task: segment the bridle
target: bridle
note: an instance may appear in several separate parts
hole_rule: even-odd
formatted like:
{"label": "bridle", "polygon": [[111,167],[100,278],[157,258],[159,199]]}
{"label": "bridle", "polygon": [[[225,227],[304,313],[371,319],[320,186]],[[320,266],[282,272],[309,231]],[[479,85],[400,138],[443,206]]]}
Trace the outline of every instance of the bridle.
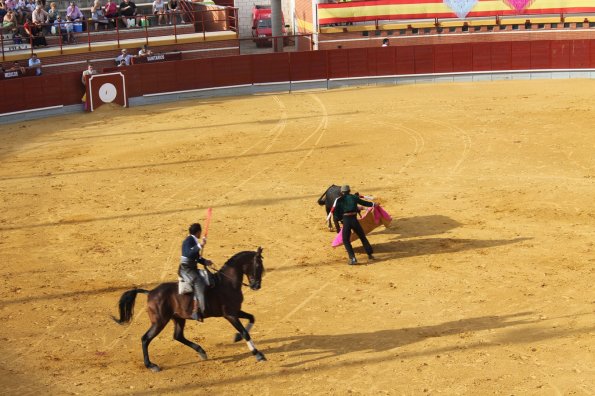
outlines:
{"label": "bridle", "polygon": [[[212,263],[211,267],[213,268],[215,274],[220,274],[220,275],[225,277],[230,280],[232,281],[235,280],[224,273],[220,271],[222,270],[217,268],[216,268]],[[252,273],[254,280],[256,277],[257,265],[253,265],[253,275]],[[250,287],[250,285],[242,281],[242,285],[248,287]],[[253,259],[256,259],[256,255],[255,258]]]}

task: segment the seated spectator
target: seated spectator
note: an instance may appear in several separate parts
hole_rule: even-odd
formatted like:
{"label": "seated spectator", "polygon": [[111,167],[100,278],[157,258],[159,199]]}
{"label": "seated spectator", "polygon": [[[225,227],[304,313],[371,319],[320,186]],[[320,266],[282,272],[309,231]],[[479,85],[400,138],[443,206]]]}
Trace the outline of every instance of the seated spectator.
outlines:
{"label": "seated spectator", "polygon": [[131,63],[131,59],[132,57],[128,52],[125,48],[121,50],[121,54],[117,57],[115,59],[116,64],[118,67],[123,66],[129,66]]}
{"label": "seated spectator", "polygon": [[24,21],[25,16],[27,15],[27,11],[26,4],[25,0],[17,0],[17,1],[14,7],[14,11],[17,18],[17,23],[21,25]]}
{"label": "seated spectator", "polygon": [[41,61],[37,56],[37,54],[33,53],[31,57],[28,61],[28,64],[29,68],[35,68],[35,75],[39,77],[42,73],[41,66]]}
{"label": "seated spectator", "polygon": [[58,10],[55,2],[51,2],[50,5],[50,9],[47,11],[48,15],[49,23],[53,24],[59,14],[59,12]]}
{"label": "seated spectator", "polygon": [[389,40],[390,39],[387,38],[383,39],[382,43],[382,47],[388,47],[389,45]]}
{"label": "seated spectator", "polygon": [[147,45],[143,45],[141,49],[139,50],[138,55],[139,56],[149,56],[153,54],[151,50],[149,49]]}
{"label": "seated spectator", "polygon": [[2,0],[0,0],[0,23],[3,22],[4,17],[7,13],[7,8]]}
{"label": "seated spectator", "polygon": [[120,4],[119,8],[120,14],[122,21],[127,28],[131,27],[136,25],[136,6],[134,2],[130,0],[123,0]]}
{"label": "seated spectator", "polygon": [[33,47],[43,46],[47,46],[46,40],[38,26],[34,24],[29,16],[28,16],[24,25],[23,24],[23,28],[25,32],[29,37],[31,43]]}
{"label": "seated spectator", "polygon": [[78,22],[83,21],[84,17],[82,13],[74,1],[71,1],[69,6],[66,11],[66,20],[72,22]]}
{"label": "seated spectator", "polygon": [[93,5],[91,8],[91,19],[92,19],[94,23],[95,31],[97,31],[99,25],[103,26],[105,30],[106,29],[108,22],[109,22],[105,15],[104,11],[101,5],[100,0],[95,0]]}
{"label": "seated spectator", "polygon": [[26,7],[27,15],[30,16],[31,16],[32,12],[36,9],[36,5],[35,0],[28,0],[26,3]]}
{"label": "seated spectator", "polygon": [[60,34],[62,38],[62,44],[72,44],[77,43],[73,31],[73,22],[66,22],[62,20],[60,15],[57,15],[55,22],[54,20],[55,34]]}
{"label": "seated spectator", "polygon": [[169,23],[171,24],[179,14],[181,22],[181,25],[185,23],[180,5],[179,4],[179,0],[169,0],[168,3],[168,11],[170,14],[170,19]]}
{"label": "seated spectator", "polygon": [[163,24],[167,24],[167,15],[165,11],[165,4],[163,0],[154,0],[152,5],[152,9],[153,15],[154,15],[158,18],[157,23],[158,25],[162,25],[162,22],[166,22]]}
{"label": "seated spectator", "polygon": [[14,61],[12,67],[5,71],[10,72],[14,72],[14,71],[18,72],[21,75],[25,75],[26,71],[24,67],[20,65],[18,61]]}
{"label": "seated spectator", "polygon": [[105,6],[104,7],[104,14],[106,18],[114,23],[114,25],[118,22],[114,19],[118,17],[118,8],[115,2],[115,0],[107,0],[107,2]]}
{"label": "seated spectator", "polygon": [[47,24],[49,21],[49,14],[44,10],[42,5],[38,4],[32,14],[32,21],[35,26],[41,31],[45,33],[47,32]]}
{"label": "seated spectator", "polygon": [[17,25],[17,19],[15,14],[13,10],[9,10],[5,16],[2,22],[2,27],[6,30],[15,30]]}
{"label": "seated spectator", "polygon": [[16,5],[16,1],[14,0],[3,0],[3,3],[7,12],[11,10],[13,10],[13,12]]}

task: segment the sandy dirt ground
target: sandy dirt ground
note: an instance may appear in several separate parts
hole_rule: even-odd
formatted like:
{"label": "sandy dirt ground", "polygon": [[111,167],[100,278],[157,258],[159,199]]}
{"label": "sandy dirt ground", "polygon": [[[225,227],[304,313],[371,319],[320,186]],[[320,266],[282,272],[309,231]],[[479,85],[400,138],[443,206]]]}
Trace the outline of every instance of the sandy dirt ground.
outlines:
{"label": "sandy dirt ground", "polygon": [[[97,112],[0,127],[0,260],[0,382],[2,394],[109,395],[188,394],[243,395],[344,394],[595,395],[595,132],[595,82],[587,80],[564,81],[518,81],[377,87],[191,101],[130,109],[104,108]],[[257,316],[252,339],[269,360],[258,364],[243,342],[233,344],[233,328],[222,318],[187,324],[186,336],[205,348],[210,358],[202,362],[193,350],[173,340],[171,324],[151,345],[151,359],[164,370],[154,374],[143,366],[140,338],[149,327],[144,295],[138,295],[133,323],[123,326],[113,322],[120,294],[136,286],[148,288],[176,278],[181,243],[191,222],[204,222],[207,207],[214,209],[205,255],[220,266],[235,252],[263,247],[266,272],[261,291],[244,290],[246,310]],[[354,191],[379,197],[395,219],[389,229],[379,228],[369,235],[379,260],[369,264],[359,242],[355,243],[361,266],[348,266],[344,248],[331,249],[332,234],[325,226],[323,209],[315,202],[331,183],[349,183]]]}

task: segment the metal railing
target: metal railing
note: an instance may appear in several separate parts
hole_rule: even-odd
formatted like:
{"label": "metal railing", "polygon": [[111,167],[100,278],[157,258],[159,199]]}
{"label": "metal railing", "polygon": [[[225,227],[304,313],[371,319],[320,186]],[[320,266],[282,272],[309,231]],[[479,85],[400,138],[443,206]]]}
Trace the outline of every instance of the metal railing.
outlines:
{"label": "metal railing", "polygon": [[[204,40],[208,32],[234,31],[238,37],[237,25],[238,15],[237,8],[227,7],[220,10],[206,10],[178,12],[171,12],[164,15],[147,15],[121,16],[98,21],[89,18],[78,22],[65,21],[43,24],[30,25],[33,30],[37,31],[40,35],[28,35],[23,24],[8,28],[0,28],[0,46],[2,53],[2,62],[6,61],[6,54],[11,52],[16,53],[25,49],[16,49],[8,51],[7,47],[15,44],[13,34],[12,45],[5,39],[5,35],[19,32],[21,45],[29,45],[28,51],[31,55],[38,47],[51,48],[60,48],[60,54],[64,54],[64,48],[68,46],[86,44],[90,52],[95,44],[103,42],[116,42],[119,49],[123,40],[144,38],[147,45],[151,37],[173,36],[176,43],[180,34],[191,34],[202,33]],[[183,20],[189,16],[193,16],[191,21]],[[159,24],[159,20],[165,20],[165,24]],[[126,21],[133,21],[129,27]],[[103,29],[98,28],[103,25]]]}

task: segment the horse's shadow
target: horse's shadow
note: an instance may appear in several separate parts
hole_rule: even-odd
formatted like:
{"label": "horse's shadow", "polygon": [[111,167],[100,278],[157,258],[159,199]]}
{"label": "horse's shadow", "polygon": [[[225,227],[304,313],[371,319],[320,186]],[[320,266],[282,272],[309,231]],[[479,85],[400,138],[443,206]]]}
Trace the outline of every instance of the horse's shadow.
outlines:
{"label": "horse's shadow", "polygon": [[[290,353],[294,356],[303,358],[299,362],[284,364],[283,367],[290,368],[325,359],[353,353],[369,353],[384,352],[407,345],[417,343],[429,338],[450,336],[459,334],[532,324],[541,321],[537,318],[531,318],[532,312],[523,312],[514,314],[497,316],[484,316],[447,322],[434,325],[356,333],[325,335],[298,335],[257,340],[259,345],[265,345],[263,349],[269,355]],[[238,355],[222,357],[218,359],[227,362],[245,359],[246,355]],[[446,350],[455,349],[457,345],[453,345],[440,350],[443,354]],[[423,353],[432,354],[436,351],[427,351]]]}

